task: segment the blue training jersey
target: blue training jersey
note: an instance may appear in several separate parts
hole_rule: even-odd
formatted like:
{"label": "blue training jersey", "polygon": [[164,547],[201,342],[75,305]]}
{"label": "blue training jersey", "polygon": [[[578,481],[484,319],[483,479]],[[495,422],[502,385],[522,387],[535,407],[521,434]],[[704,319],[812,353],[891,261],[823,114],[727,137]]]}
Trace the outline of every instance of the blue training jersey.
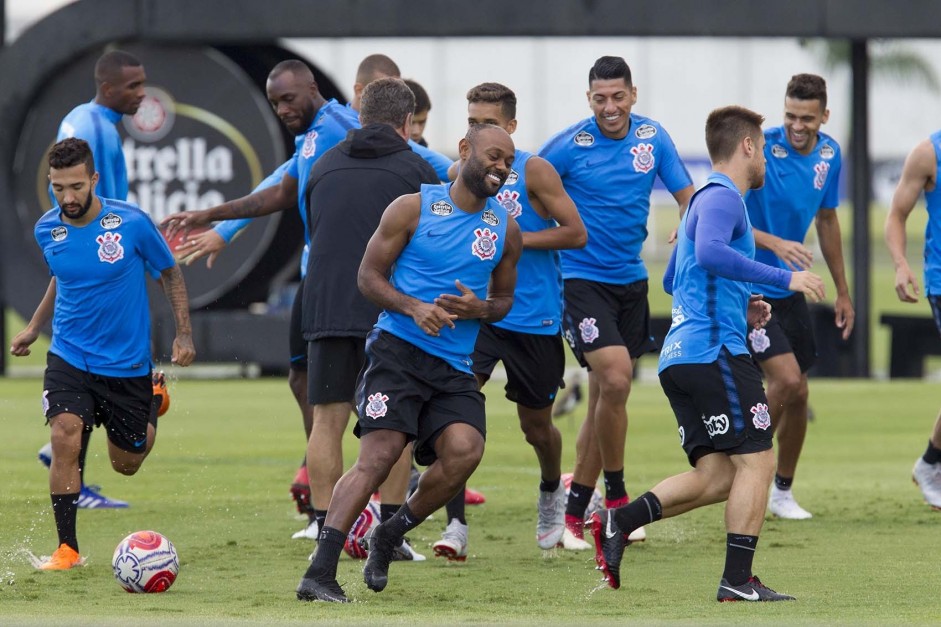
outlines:
{"label": "blue training jersey", "polygon": [[[791,241],[802,242],[819,209],[835,210],[839,204],[839,178],[842,160],[840,147],[832,138],[819,132],[816,146],[809,155],[802,155],[792,148],[787,139],[785,130],[782,125],[765,131],[766,144],[765,149],[766,166],[765,185],[760,189],[751,191],[746,197],[749,216],[754,228]],[[786,269],[787,265],[770,250],[757,249],[756,261]],[[761,286],[760,290],[769,298],[785,298],[793,293],[775,286]]]}
{"label": "blue training jersey", "polygon": [[648,278],[648,273],[639,255],[646,237],[651,191],[657,175],[672,194],[692,184],[691,179],[669,135],[657,121],[632,113],[628,135],[620,140],[611,139],[602,134],[593,116],[558,133],[548,140],[538,153],[555,167],[567,192],[577,207],[588,232],[588,243],[583,249],[561,250],[562,275],[566,279],[576,278],[614,284],[625,284]]}
{"label": "blue training jersey", "polygon": [[[72,137],[85,140],[89,144],[92,151],[96,170],[99,174],[99,181],[95,192],[100,196],[123,201],[127,199],[129,190],[127,170],[121,139],[116,126],[124,115],[93,101],[75,107],[61,122],[57,133],[56,142]],[[49,187],[53,206],[58,204]]]}
{"label": "blue training jersey", "polygon": [[[941,296],[941,184],[936,183],[935,189],[925,193],[926,206],[928,215],[925,233],[924,264],[924,278],[926,293],[931,296]],[[937,166],[936,173],[936,181],[941,181],[941,130],[931,135],[930,140],[934,148]]]}
{"label": "blue training jersey", "polygon": [[102,207],[98,216],[86,226],[78,227],[62,220],[58,206],[44,214],[34,229],[34,235],[57,286],[50,351],[78,369],[104,376],[131,377],[149,375],[151,368],[149,303],[145,278],[146,266],[162,272],[176,264],[164,239],[149,216],[134,205],[111,199],[101,198]]}
{"label": "blue training jersey", "polygon": [[[513,305],[506,317],[493,324],[498,327],[518,332],[543,335],[555,335],[559,333],[562,308],[562,282],[558,250],[524,248],[517,265],[517,280]],[[526,180],[526,166],[533,153],[516,150],[513,166],[505,184],[495,198],[515,220],[522,232],[534,232],[557,227],[555,221],[550,217],[544,218],[538,214],[529,202]]]}
{"label": "blue training jersey", "polygon": [[[480,298],[485,299],[491,275],[503,256],[508,217],[506,210],[492,198],[488,200],[483,210],[469,213],[456,206],[450,196],[451,184],[425,185],[421,187],[421,205],[419,221],[415,232],[395,262],[390,281],[395,290],[429,304],[444,293],[457,294],[455,281],[459,280]],[[455,320],[455,329],[445,326],[438,337],[428,335],[418,327],[410,316],[397,312],[385,310],[380,314],[376,327],[392,334],[443,360],[459,371],[471,373],[471,357],[480,327],[480,320]]]}

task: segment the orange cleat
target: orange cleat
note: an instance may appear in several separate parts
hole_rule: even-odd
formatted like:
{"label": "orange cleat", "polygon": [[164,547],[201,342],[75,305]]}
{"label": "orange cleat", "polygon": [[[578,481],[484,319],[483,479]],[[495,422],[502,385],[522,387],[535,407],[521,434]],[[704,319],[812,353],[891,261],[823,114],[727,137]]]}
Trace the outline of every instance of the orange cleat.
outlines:
{"label": "orange cleat", "polygon": [[153,384],[153,394],[155,398],[160,398],[160,402],[157,416],[163,416],[168,410],[170,406],[170,398],[168,393],[165,375],[164,371],[155,371],[152,378]]}
{"label": "orange cleat", "polygon": [[41,570],[51,571],[66,570],[82,565],[83,561],[79,553],[67,544],[61,544],[53,554],[38,567]]}

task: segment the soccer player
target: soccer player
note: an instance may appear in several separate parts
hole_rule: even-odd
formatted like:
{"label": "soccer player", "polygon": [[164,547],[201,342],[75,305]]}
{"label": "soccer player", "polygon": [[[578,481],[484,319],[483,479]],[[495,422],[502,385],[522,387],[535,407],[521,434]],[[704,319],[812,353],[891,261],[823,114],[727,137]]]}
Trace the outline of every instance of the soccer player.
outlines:
{"label": "soccer player", "polygon": [[[682,214],[693,192],[691,179],[667,131],[656,121],[632,112],[638,96],[628,64],[621,57],[600,57],[589,71],[588,102],[593,114],[550,138],[538,153],[556,169],[566,190],[578,208],[589,234],[586,247],[561,251],[561,263],[564,282],[564,334],[580,364],[589,370],[588,412],[576,439],[576,461],[566,511],[566,530],[562,541],[566,549],[584,550],[592,548],[583,538],[584,515],[599,475],[603,469],[607,507],[614,507],[628,500],[624,479],[624,453],[628,421],[626,409],[636,358],[654,348],[649,328],[647,271],[639,254],[646,238],[651,189],[658,175],[676,200]],[[640,540],[644,532],[640,528],[632,539]]]}
{"label": "soccer player", "polygon": [[43,404],[53,450],[49,483],[59,545],[51,557],[36,565],[43,570],[67,570],[82,563],[76,532],[76,516],[80,494],[80,459],[88,441],[82,434],[96,426],[105,425],[112,469],[127,476],[135,474],[154,445],[158,416],[152,405],[149,303],[144,280],[148,267],[161,274],[163,287],[174,313],[176,331],[171,362],[187,367],[195,359],[184,279],[166,243],[148,215],[132,204],[98,196],[95,189],[99,178],[88,142],[71,137],[54,145],[49,154],[50,182],[58,204],[38,221],[34,234],[52,274],[57,280],[52,337],[43,384]]}
{"label": "soccer player", "polygon": [[[384,310],[366,343],[366,364],[357,384],[358,423],[355,432],[360,438],[360,454],[355,464],[337,483],[315,555],[297,590],[298,600],[349,601],[336,579],[337,564],[346,535],[360,511],[410,441],[414,441],[416,460],[427,467],[415,492],[393,517],[376,527],[369,540],[369,555],[363,571],[367,587],[378,592],[387,586],[389,564],[402,537],[459,492],[482,457],[486,430],[484,400],[471,369],[471,355],[481,321],[494,322],[505,316],[512,304],[516,277],[515,268],[522,246],[519,229],[500,204],[492,200],[510,175],[515,149],[507,132],[495,126],[473,126],[459,145],[462,169],[453,185],[423,185],[420,193],[398,197],[384,212],[378,229],[368,244],[357,280],[364,295]],[[486,301],[476,295],[486,293]]]}
{"label": "soccer player", "polygon": [[[812,252],[802,245],[811,222],[815,223],[820,246],[836,288],[835,323],[846,341],[853,330],[855,316],[844,269],[841,234],[836,209],[839,203],[838,187],[841,164],[840,145],[819,129],[828,119],[826,83],[823,78],[810,74],[798,74],[791,78],[786,88],[784,125],[765,131],[766,183],[762,189],[751,192],[746,198],[750,219],[754,228],[758,262],[787,269],[804,270],[812,265]],[[778,452],[777,467],[768,510],[773,514],[784,519],[809,519],[813,515],[796,502],[791,489],[807,428],[808,414],[808,371],[816,359],[816,349],[810,315],[804,294],[780,286],[757,286],[771,305],[774,315],[766,328],[752,330],[748,336],[750,351],[761,367],[767,380],[767,393]]]}
{"label": "soccer player", "polygon": [[421,146],[428,147],[428,143],[423,136],[431,106],[431,102],[427,92],[418,82],[411,79],[404,79],[405,83],[412,91],[415,96],[416,103],[415,110],[410,131],[410,139]]}
{"label": "soccer player", "polygon": [[[894,195],[885,226],[885,239],[896,269],[895,290],[900,301],[915,304],[921,291],[918,280],[907,262],[905,224],[921,193],[924,192],[928,214],[924,253],[924,281],[927,299],[940,333],[941,329],[941,219],[938,212],[941,207],[941,192],[937,186],[941,169],[941,130],[915,146],[905,161],[899,183]],[[934,425],[925,453],[916,460],[912,473],[913,479],[922,491],[925,500],[934,510],[941,510],[941,413]]]}
{"label": "soccer player", "polygon": [[[496,198],[516,221],[522,233],[523,249],[517,268],[518,275],[513,307],[501,321],[481,324],[473,356],[473,370],[481,387],[487,382],[497,362],[502,360],[507,371],[506,397],[516,403],[521,428],[538,459],[541,473],[537,511],[536,541],[541,549],[551,549],[561,542],[564,529],[565,489],[560,483],[562,443],[561,434],[552,422],[552,406],[564,374],[565,362],[561,336],[562,290],[558,249],[583,247],[587,239],[586,231],[575,205],[564,189],[557,173],[547,161],[531,153],[516,149],[512,172]],[[516,113],[517,97],[511,89],[499,83],[482,83],[467,92],[469,125],[494,124],[512,134],[517,126]],[[463,562],[467,554],[467,526],[464,494],[460,493],[447,504],[448,525],[441,538],[433,546],[436,555]]]}
{"label": "soccer player", "polygon": [[763,116],[741,107],[733,106],[713,110],[706,121],[706,145],[714,168],[705,186],[696,193],[679,225],[678,240],[663,280],[664,289],[673,296],[672,323],[659,357],[660,382],[676,416],[681,444],[693,469],[666,479],[627,505],[593,514],[592,529],[596,544],[596,559],[612,589],[620,587],[620,564],[630,530],[707,505],[726,501],[726,562],[716,598],[720,601],[780,601],[794,598],[768,589],[752,572],[752,563],[767,504],[767,495],[774,469],[771,421],[759,371],[750,358],[745,342],[746,327],[761,328],[773,313],[769,305],[750,293],[752,283],[777,285],[818,300],[824,297],[823,281],[807,271],[791,271],[755,261],[755,242],[743,197],[750,190],[762,187],[765,170]]}

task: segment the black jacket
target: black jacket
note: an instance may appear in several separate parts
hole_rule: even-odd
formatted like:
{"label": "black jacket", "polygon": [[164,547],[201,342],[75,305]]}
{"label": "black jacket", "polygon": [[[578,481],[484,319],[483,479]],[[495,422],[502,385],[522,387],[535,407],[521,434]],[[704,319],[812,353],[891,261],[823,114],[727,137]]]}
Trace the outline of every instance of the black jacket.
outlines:
{"label": "black jacket", "polygon": [[311,244],[304,289],[303,314],[303,334],[308,341],[326,337],[365,337],[375,324],[380,310],[363,296],[357,286],[357,274],[367,244],[377,227],[383,212],[390,203],[401,195],[419,192],[422,183],[439,183],[435,170],[411,149],[392,127],[384,124],[372,124],[363,128],[351,130],[346,139],[320,157],[312,167],[306,192]]}

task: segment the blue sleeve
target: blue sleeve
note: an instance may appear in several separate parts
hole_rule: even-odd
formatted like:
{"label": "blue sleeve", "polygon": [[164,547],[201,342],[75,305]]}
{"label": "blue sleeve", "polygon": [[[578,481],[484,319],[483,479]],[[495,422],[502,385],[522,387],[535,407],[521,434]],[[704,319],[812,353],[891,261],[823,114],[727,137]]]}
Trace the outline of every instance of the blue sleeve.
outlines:
{"label": "blue sleeve", "polygon": [[676,266],[677,248],[678,247],[674,246],[667,266],[665,270],[662,282],[664,291],[671,296],[673,295],[673,289]]}
{"label": "blue sleeve", "polygon": [[689,216],[686,234],[693,240],[697,263],[710,273],[735,281],[768,284],[787,289],[790,283],[791,273],[783,269],[767,265],[745,257],[730,246],[732,240],[743,236],[749,227],[741,201],[735,192],[723,188],[701,192],[695,214]]}
{"label": "blue sleeve", "polygon": [[832,165],[828,174],[825,193],[820,208],[829,209],[836,209],[839,205],[839,181],[841,170],[841,165],[842,157],[840,152],[837,152],[835,157],[832,161]]}
{"label": "blue sleeve", "polygon": [[[56,138],[57,142],[67,138],[77,138],[85,140],[89,145],[92,152],[96,170],[99,174],[99,181],[96,187],[96,194],[100,197],[122,200],[126,200],[127,194],[119,195],[117,189],[117,182],[107,163],[106,149],[102,138],[102,129],[96,127],[94,118],[86,113],[70,115],[60,123]],[[48,188],[51,201],[54,207],[57,203],[50,184]]]}
{"label": "blue sleeve", "polygon": [[563,140],[563,136],[558,134],[547,141],[539,150],[538,155],[548,161],[562,178],[566,175],[569,169],[569,152],[563,147],[567,144]]}
{"label": "blue sleeve", "polygon": [[661,150],[657,174],[668,190],[673,193],[692,185],[692,180],[682,160],[679,156],[673,140],[664,128],[660,127],[659,131]]}
{"label": "blue sleeve", "polygon": [[450,158],[427,147],[423,146],[409,139],[409,145],[412,150],[424,159],[433,167],[441,182],[449,182],[448,170],[453,162]]}
{"label": "blue sleeve", "polygon": [[[213,228],[224,240],[227,244],[251,223],[252,218],[246,218],[242,219],[226,220],[217,224]],[[270,174],[257,186],[251,191],[253,193],[275,185],[280,183],[285,173],[297,159],[292,158],[282,164]]]}
{"label": "blue sleeve", "polygon": [[174,266],[176,262],[165,239],[151,219],[141,211],[134,219],[135,226],[138,233],[138,250],[145,264],[145,268],[153,277],[153,272],[159,273]]}

